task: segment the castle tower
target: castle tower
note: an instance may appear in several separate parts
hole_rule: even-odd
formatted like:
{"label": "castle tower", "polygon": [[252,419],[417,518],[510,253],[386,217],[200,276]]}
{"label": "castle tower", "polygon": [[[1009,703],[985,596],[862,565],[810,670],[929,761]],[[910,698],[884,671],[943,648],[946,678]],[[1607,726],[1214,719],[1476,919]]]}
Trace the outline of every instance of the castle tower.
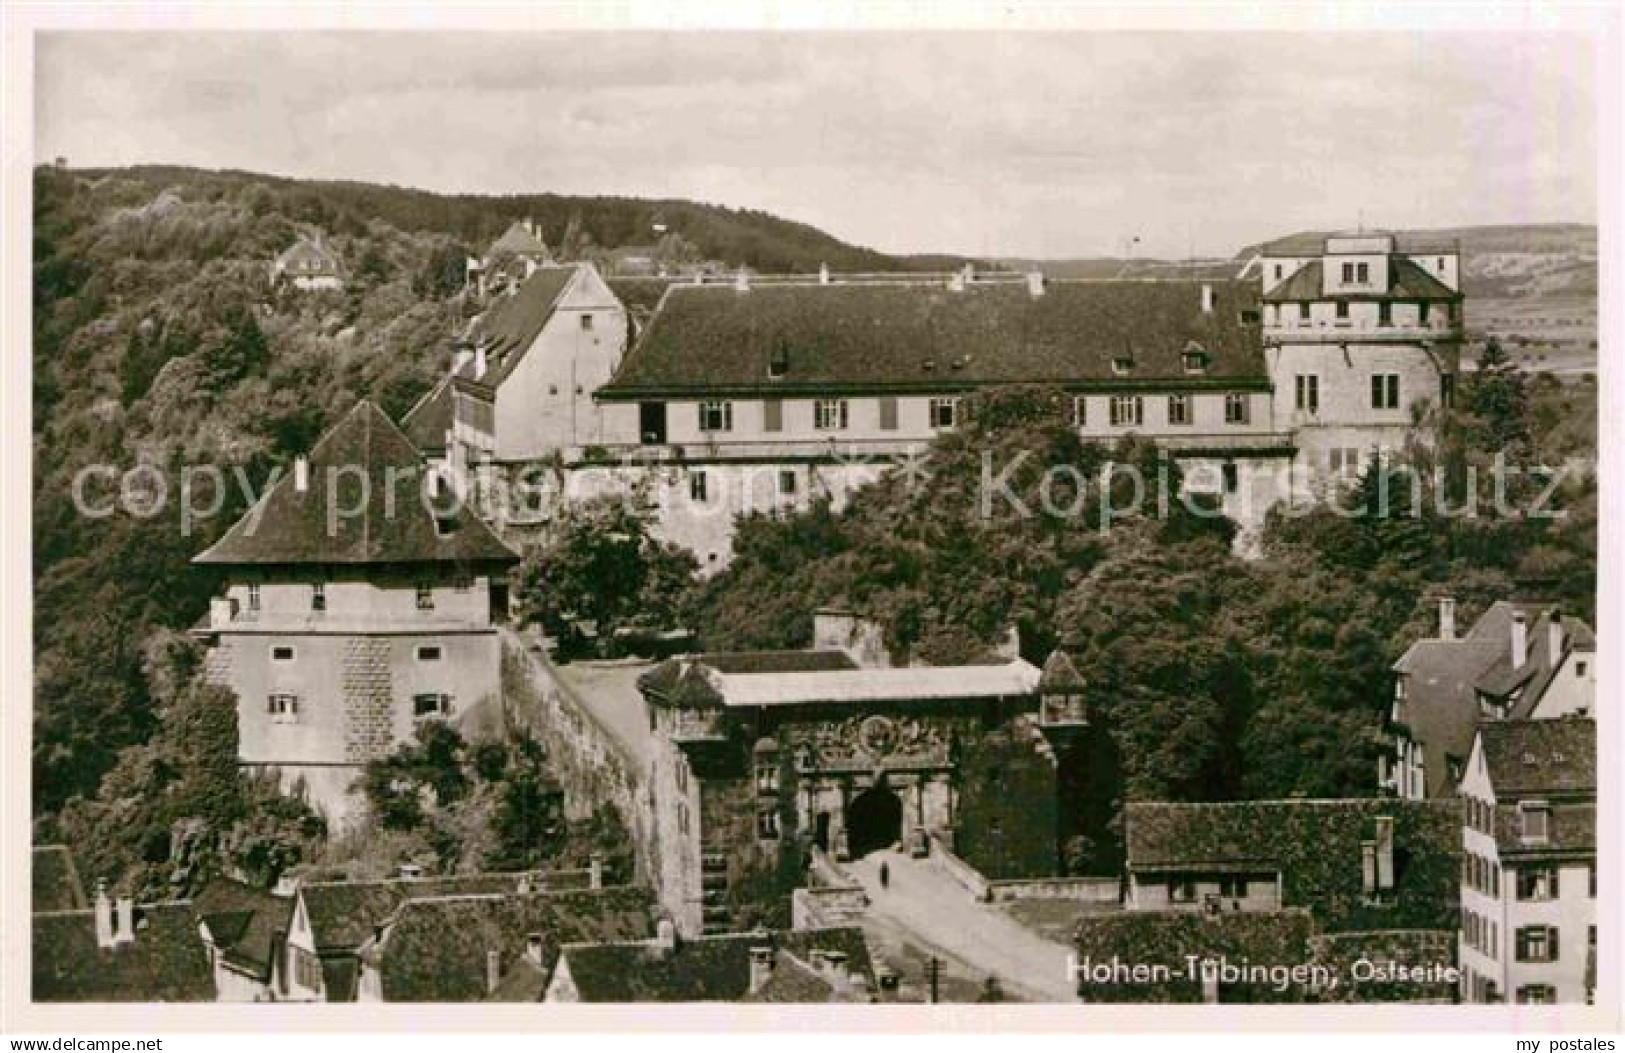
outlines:
{"label": "castle tower", "polygon": [[1459,244],[1421,236],[1372,232],[1329,235],[1299,235],[1265,245],[1260,254],[1266,358],[1274,385],[1274,421],[1293,432],[1301,467],[1313,473],[1356,474],[1377,450],[1401,450],[1415,415],[1450,401],[1458,372],[1463,323]]}

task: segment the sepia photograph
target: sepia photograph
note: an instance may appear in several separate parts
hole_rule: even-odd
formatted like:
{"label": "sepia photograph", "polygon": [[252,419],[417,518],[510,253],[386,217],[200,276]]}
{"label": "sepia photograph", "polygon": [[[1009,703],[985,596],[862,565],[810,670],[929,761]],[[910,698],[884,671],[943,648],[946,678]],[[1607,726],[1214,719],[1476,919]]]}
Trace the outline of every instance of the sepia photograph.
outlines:
{"label": "sepia photograph", "polygon": [[1599,640],[1612,625],[1599,584],[1606,319],[1618,317],[1617,144],[1617,12],[1484,31],[1308,22],[1280,31],[979,23],[974,28],[468,24],[446,15],[372,25],[162,17],[162,7],[9,26],[7,150],[8,505],[7,682],[7,1014],[123,1002],[151,1031],[226,1030],[249,1003],[262,1034],[312,1015],[367,1031],[404,1026],[385,1004],[481,1003],[512,1031],[553,1027],[587,1004],[820,1006],[818,1016],[747,1016],[763,1029],[859,1027],[891,1006],[921,1031],[1041,1005],[1053,1027],[1129,1029],[1176,1005],[1224,1019],[1329,1027],[1353,1006],[1406,1010],[1405,1028],[1619,1027],[1617,732]]}

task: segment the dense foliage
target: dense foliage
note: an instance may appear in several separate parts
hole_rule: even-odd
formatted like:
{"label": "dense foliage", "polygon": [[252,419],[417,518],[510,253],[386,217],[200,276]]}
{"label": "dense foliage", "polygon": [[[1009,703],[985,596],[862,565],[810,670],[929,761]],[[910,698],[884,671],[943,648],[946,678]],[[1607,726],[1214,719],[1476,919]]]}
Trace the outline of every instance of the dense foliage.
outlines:
{"label": "dense foliage", "polygon": [[[1432,631],[1434,595],[1455,594],[1467,623],[1495,599],[1516,595],[1562,600],[1569,612],[1593,619],[1596,553],[1595,387],[1525,379],[1498,368],[1492,349],[1482,371],[1468,377],[1436,450],[1419,445],[1315,503],[1271,514],[1260,559],[1234,556],[1227,521],[1195,515],[1175,498],[1164,515],[1120,518],[1103,531],[1099,486],[1066,517],[1037,513],[1048,466],[1070,466],[1093,480],[1108,461],[1137,465],[1148,479],[1171,470],[1150,446],[1101,447],[1082,442],[1064,422],[1060,392],[1020,389],[988,394],[972,409],[970,425],[937,440],[921,472],[898,471],[859,492],[842,513],[821,504],[799,514],[741,520],[734,563],[695,595],[691,614],[708,648],[804,647],[817,606],[840,601],[879,621],[895,653],[932,662],[975,660],[1014,625],[1026,658],[1040,663],[1057,644],[1071,651],[1090,684],[1091,705],[1111,737],[1127,800],[1362,795],[1373,792],[1373,754],[1391,693],[1389,667],[1411,641]],[[1562,518],[1494,515],[1490,476],[1479,473],[1480,512],[1475,518],[1441,514],[1462,507],[1470,468],[1487,469],[1499,453],[1518,466],[1572,463],[1549,501]],[[1510,507],[1531,509],[1547,479],[1527,471],[1506,485]],[[1029,455],[987,515],[979,501],[1022,450]],[[1121,492],[1108,505],[1123,509],[1134,494]],[[1051,486],[1052,506],[1074,503]],[[1155,513],[1155,486],[1140,507]]]}

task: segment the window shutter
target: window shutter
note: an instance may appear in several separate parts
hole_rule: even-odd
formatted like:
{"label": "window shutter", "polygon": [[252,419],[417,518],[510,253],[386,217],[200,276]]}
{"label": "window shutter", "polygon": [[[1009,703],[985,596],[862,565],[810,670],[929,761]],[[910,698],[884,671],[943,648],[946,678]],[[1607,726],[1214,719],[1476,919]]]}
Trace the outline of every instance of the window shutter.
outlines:
{"label": "window shutter", "polygon": [[882,430],[896,430],[898,426],[898,400],[894,397],[882,397],[879,402],[880,426]]}
{"label": "window shutter", "polygon": [[783,430],[783,402],[778,399],[769,399],[764,401],[763,407],[764,411],[764,431],[778,432]]}
{"label": "window shutter", "polygon": [[1559,930],[1556,926],[1547,927],[1548,941],[1548,961],[1557,961],[1559,958]]}
{"label": "window shutter", "polygon": [[1560,894],[1560,877],[1561,869],[1558,865],[1552,864],[1549,870],[1549,898],[1554,899],[1558,899]]}

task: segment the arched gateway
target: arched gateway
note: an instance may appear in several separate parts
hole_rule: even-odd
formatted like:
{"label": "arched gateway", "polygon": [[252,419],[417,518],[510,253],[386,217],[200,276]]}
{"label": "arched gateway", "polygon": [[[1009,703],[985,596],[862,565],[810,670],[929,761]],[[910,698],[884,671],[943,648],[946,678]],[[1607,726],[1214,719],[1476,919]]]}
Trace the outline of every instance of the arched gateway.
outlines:
{"label": "arched gateway", "polygon": [[902,839],[903,804],[899,797],[883,783],[875,786],[854,797],[847,807],[846,824],[849,851],[852,858],[859,858],[873,851],[889,847]]}

